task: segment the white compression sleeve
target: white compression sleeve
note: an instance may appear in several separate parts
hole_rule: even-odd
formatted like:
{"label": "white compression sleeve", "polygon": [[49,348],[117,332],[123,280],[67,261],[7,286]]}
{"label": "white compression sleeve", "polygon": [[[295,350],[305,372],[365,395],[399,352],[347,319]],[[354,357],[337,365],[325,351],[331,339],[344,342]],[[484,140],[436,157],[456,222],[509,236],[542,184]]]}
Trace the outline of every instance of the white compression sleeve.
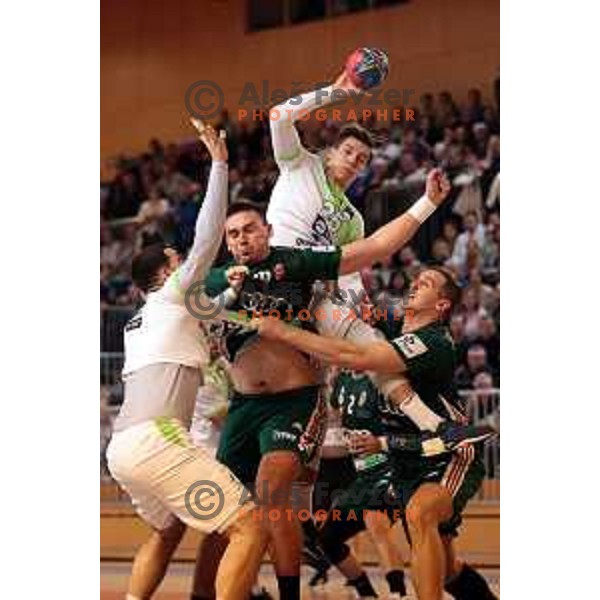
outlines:
{"label": "white compression sleeve", "polygon": [[[330,86],[325,88],[294,97],[271,109],[269,118],[271,133],[272,144],[275,158],[280,167],[285,166],[292,169],[301,160],[306,152],[301,143],[299,135],[294,124],[297,120],[317,107],[324,106],[331,103],[332,92],[333,88]],[[299,103],[295,103],[297,98],[301,99]]]}

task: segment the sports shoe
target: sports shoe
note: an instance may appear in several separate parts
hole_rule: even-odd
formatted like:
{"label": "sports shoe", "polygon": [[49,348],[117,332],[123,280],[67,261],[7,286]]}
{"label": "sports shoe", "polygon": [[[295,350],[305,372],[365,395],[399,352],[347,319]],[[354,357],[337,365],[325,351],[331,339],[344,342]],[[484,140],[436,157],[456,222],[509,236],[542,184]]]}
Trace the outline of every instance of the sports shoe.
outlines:
{"label": "sports shoe", "polygon": [[451,421],[444,421],[439,425],[437,430],[423,438],[421,443],[423,455],[429,457],[452,452],[466,445],[484,441],[498,434],[492,427],[485,425],[478,426],[470,425],[464,425]]}

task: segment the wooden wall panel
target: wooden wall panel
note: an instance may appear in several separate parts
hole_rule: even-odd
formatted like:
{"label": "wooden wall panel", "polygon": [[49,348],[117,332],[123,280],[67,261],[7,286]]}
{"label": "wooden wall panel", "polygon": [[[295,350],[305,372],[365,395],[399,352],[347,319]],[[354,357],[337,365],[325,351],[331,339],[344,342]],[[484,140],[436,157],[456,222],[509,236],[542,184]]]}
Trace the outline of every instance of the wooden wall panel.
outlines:
{"label": "wooden wall panel", "polygon": [[247,34],[245,30],[245,0],[101,0],[101,156],[105,158],[119,152],[137,151],[145,147],[151,137],[157,136],[169,141],[190,135],[185,123],[184,93],[190,84],[200,79],[216,80],[222,88],[229,108],[235,109],[245,81],[257,83],[268,77],[272,89],[282,86],[289,89],[293,81],[315,82],[335,76],[348,53],[357,46],[375,45],[385,48],[391,57],[391,71],[387,86],[416,89],[415,97],[424,92],[448,89],[461,100],[471,85],[478,85],[488,97],[499,66],[499,0],[413,0],[408,4],[279,29]]}

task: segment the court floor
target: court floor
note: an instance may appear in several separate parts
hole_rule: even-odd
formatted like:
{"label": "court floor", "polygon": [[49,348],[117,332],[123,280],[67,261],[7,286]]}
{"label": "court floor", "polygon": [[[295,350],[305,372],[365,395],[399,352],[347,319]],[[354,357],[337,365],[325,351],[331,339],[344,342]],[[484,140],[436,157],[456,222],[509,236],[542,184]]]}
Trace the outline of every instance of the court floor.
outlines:
{"label": "court floor", "polygon": [[[193,565],[189,563],[173,563],[155,599],[156,600],[188,600],[193,570]],[[331,569],[328,584],[313,588],[308,587],[308,581],[312,570],[303,566],[303,584],[302,597],[315,600],[350,600],[356,598],[352,591],[344,585],[344,578],[338,573]],[[123,600],[131,563],[101,562],[101,600]],[[387,587],[385,579],[377,567],[367,567],[367,571],[381,599],[387,598]],[[276,584],[271,565],[263,565],[260,575],[260,583],[277,599]],[[490,583],[495,593],[499,596],[499,569],[481,569],[482,573]],[[409,597],[414,600],[416,597],[409,581],[409,591],[413,594]],[[450,600],[450,596],[445,597]]]}

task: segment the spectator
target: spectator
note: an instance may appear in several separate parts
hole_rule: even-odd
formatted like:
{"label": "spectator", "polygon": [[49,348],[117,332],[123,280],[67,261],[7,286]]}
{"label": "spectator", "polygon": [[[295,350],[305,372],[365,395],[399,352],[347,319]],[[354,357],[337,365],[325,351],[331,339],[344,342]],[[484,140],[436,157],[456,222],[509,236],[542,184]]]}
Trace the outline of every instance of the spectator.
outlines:
{"label": "spectator", "polygon": [[477,289],[473,287],[468,287],[463,290],[462,307],[462,315],[465,335],[469,339],[474,339],[478,337],[480,330],[480,320],[489,315],[486,311],[480,304],[480,300]]}
{"label": "spectator", "polygon": [[407,127],[404,131],[404,135],[402,140],[401,151],[402,156],[403,155],[410,152],[419,167],[424,161],[428,160],[431,155],[431,149],[425,142],[418,138],[416,128],[412,127]]}
{"label": "spectator", "polygon": [[444,221],[442,228],[442,238],[447,242],[452,253],[454,252],[455,245],[458,235],[458,228],[455,221],[451,219]]}
{"label": "spectator", "polygon": [[453,127],[459,118],[459,112],[450,92],[444,91],[438,95],[438,106],[439,124],[444,127]]}
{"label": "spectator", "polygon": [[500,263],[500,217],[498,213],[491,213],[488,217],[488,223],[483,247],[481,253],[480,269],[483,280],[491,284],[497,283],[499,279]]}
{"label": "spectator", "polygon": [[415,252],[412,247],[406,246],[399,252],[400,263],[403,270],[410,279],[410,280],[414,279],[417,273],[421,267],[421,263],[418,259]]}
{"label": "spectator", "polygon": [[489,314],[493,313],[496,307],[496,295],[493,287],[483,282],[479,268],[474,268],[470,271],[469,278],[469,287],[473,290],[475,295],[479,300],[481,307]]}
{"label": "spectator", "polygon": [[500,343],[496,325],[493,319],[488,316],[486,316],[481,319],[479,326],[479,334],[475,341],[475,343],[479,344],[485,348],[490,366],[491,366],[494,372],[499,372],[500,366]]}
{"label": "spectator", "polygon": [[442,237],[439,237],[434,240],[432,247],[431,253],[432,257],[432,263],[439,265],[445,265],[451,256],[451,252],[449,243]]}
{"label": "spectator", "polygon": [[479,221],[478,214],[474,212],[470,212],[465,215],[463,222],[464,231],[457,237],[450,262],[457,270],[463,278],[474,265],[480,252],[483,248],[485,240],[485,228]]}
{"label": "spectator", "polygon": [[139,209],[140,203],[140,192],[136,177],[133,172],[129,171],[120,172],[113,186],[111,187],[107,201],[106,215],[108,219],[116,219],[132,217],[136,215]]}
{"label": "spectator", "polygon": [[487,124],[483,122],[477,122],[473,124],[473,150],[476,158],[482,159],[487,158],[488,154],[489,130]]}
{"label": "spectator", "polygon": [[152,236],[160,233],[161,224],[171,213],[171,207],[168,201],[160,196],[159,191],[157,187],[151,187],[148,199],[141,204],[137,217],[137,221],[140,226],[140,233]]}
{"label": "spectator", "polygon": [[464,322],[461,315],[453,315],[450,320],[449,328],[454,342],[457,354],[457,364],[464,364],[469,343],[464,333]]}
{"label": "spectator", "polygon": [[488,362],[487,353],[484,346],[477,344],[470,346],[467,352],[466,363],[460,366],[456,371],[455,382],[458,389],[463,390],[473,389],[475,377],[479,374],[483,372],[490,374],[494,380],[492,369]]}
{"label": "spectator", "polygon": [[466,105],[462,113],[462,121],[469,125],[479,121],[482,121],[484,117],[484,107],[482,101],[481,92],[478,88],[473,88],[468,91],[467,96]]}

